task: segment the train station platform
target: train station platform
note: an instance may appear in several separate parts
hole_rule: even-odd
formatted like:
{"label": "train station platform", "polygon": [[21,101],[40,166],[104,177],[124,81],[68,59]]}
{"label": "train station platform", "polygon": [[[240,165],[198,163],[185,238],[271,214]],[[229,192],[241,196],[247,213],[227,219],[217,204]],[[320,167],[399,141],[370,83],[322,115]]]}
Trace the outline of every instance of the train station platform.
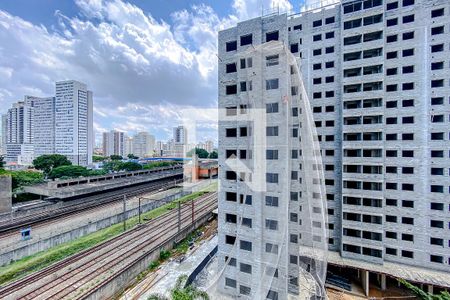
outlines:
{"label": "train station platform", "polygon": [[62,199],[85,195],[133,185],[141,184],[173,177],[176,178],[181,178],[183,175],[183,165],[175,165],[177,166],[164,167],[147,170],[134,171],[130,172],[121,172],[102,176],[82,177],[74,179],[60,180],[56,180],[41,184],[24,187],[25,192],[43,196]]}

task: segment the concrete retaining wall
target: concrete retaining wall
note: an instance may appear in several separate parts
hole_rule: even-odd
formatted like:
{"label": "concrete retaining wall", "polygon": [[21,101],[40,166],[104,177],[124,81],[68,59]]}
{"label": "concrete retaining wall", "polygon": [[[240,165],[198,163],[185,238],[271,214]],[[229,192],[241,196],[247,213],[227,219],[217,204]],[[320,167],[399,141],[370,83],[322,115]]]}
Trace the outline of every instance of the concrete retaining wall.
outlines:
{"label": "concrete retaining wall", "polygon": [[[14,250],[0,254],[0,266],[8,264],[13,261],[48,249],[54,247],[63,243],[68,242],[86,235],[118,223],[123,222],[124,218],[123,213],[119,213],[105,218],[54,236],[47,239],[40,240],[34,243],[32,240],[27,244],[22,247],[14,249]],[[157,201],[150,202],[142,205],[141,208],[141,213],[146,212],[156,208],[172,201],[188,194],[190,194],[190,191],[182,191],[175,194],[170,195]],[[127,219],[138,215],[138,207],[127,210],[126,215]]]}
{"label": "concrete retaining wall", "polygon": [[12,207],[11,190],[12,185],[11,176],[7,175],[0,175],[0,213],[6,213],[10,212]]}
{"label": "concrete retaining wall", "polygon": [[43,202],[40,204],[29,205],[25,205],[17,207],[18,206],[13,206],[11,211],[7,213],[0,213],[0,221],[7,221],[11,220],[15,218],[28,216],[33,214],[40,213],[57,209],[67,205],[67,203],[62,201],[55,203],[47,202]]}
{"label": "concrete retaining wall", "polygon": [[115,298],[117,295],[122,293],[135,279],[140,273],[148,268],[150,263],[158,259],[161,250],[171,250],[177,242],[185,238],[190,233],[205,223],[214,214],[209,213],[194,223],[195,224],[190,225],[160,247],[150,252],[144,257],[133,265],[128,268],[127,270],[111,280],[106,284],[92,293],[88,296],[82,299],[94,300]]}

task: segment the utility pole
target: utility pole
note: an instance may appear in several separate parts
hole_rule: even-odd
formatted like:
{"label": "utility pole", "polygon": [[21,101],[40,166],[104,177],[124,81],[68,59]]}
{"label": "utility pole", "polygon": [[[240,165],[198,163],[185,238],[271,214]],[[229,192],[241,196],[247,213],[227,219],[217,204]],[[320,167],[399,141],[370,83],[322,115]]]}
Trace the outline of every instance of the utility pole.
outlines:
{"label": "utility pole", "polygon": [[124,193],[123,198],[123,228],[125,232],[126,229],[126,196]]}
{"label": "utility pole", "polygon": [[181,230],[181,205],[180,201],[177,202],[178,206],[178,234]]}
{"label": "utility pole", "polygon": [[141,197],[139,197],[138,200],[139,205],[138,210],[138,215],[139,215],[138,219],[138,223],[141,224]]}
{"label": "utility pole", "polygon": [[194,215],[195,217],[194,208],[194,199],[192,199],[191,204],[192,218],[192,224],[194,224]]}

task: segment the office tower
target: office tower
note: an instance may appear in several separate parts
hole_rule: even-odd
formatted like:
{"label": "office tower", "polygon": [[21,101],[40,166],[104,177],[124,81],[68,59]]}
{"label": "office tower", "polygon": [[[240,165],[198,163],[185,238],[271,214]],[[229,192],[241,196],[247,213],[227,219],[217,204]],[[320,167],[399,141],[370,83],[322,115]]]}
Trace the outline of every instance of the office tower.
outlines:
{"label": "office tower", "polygon": [[173,128],[173,156],[176,157],[181,157],[185,156],[186,152],[189,151],[187,146],[188,144],[187,129],[183,126],[180,126]]}
{"label": "office tower", "polygon": [[179,126],[174,128],[173,129],[173,139],[175,144],[186,144],[188,143],[187,138],[187,129],[183,126]]}
{"label": "office tower", "polygon": [[133,151],[132,153],[136,156],[142,158],[146,157],[150,157],[153,155],[155,147],[155,137],[147,132],[140,132],[133,136]]}
{"label": "office tower", "polygon": [[[352,0],[292,15],[271,15],[238,23],[236,27],[219,32],[219,107],[225,109],[232,104],[237,110],[246,109],[245,103],[239,103],[242,93],[258,92],[253,81],[251,92],[249,82],[243,80],[251,74],[255,57],[244,57],[256,47],[271,40],[280,40],[296,57],[310,102],[321,147],[326,188],[330,265],[346,266],[358,269],[365,283],[369,277],[378,276],[382,288],[386,287],[386,274],[394,278],[409,275],[406,279],[427,284],[439,283],[444,287],[443,274],[450,272],[450,255],[448,234],[449,218],[448,207],[449,203],[450,135],[449,128],[450,94],[449,70],[450,2],[443,0],[411,0],[391,1],[374,0],[356,1]],[[219,258],[226,254],[220,251],[225,248],[226,216],[219,216]],[[226,144],[225,129],[219,122],[219,162],[226,159]],[[230,277],[228,289],[231,294],[241,292],[239,282]],[[223,167],[218,175],[222,186],[230,185]],[[225,203],[228,190],[219,193],[219,207]],[[278,157],[279,164],[286,162],[287,157]],[[251,287],[243,285],[243,297]],[[239,143],[239,150],[245,150],[246,143]],[[426,275],[420,274],[426,268]]]}
{"label": "office tower", "polygon": [[34,158],[33,139],[33,108],[23,101],[13,104],[12,108],[8,109],[6,116],[6,162],[9,163],[22,165],[30,165]]}
{"label": "office tower", "polygon": [[84,166],[92,163],[92,158],[94,138],[93,131],[93,105],[92,92],[87,90],[86,84],[73,80],[61,81],[56,83],[55,118],[55,152],[67,156],[72,163]]}
{"label": "office tower", "polygon": [[113,130],[112,131],[103,133],[103,155],[106,156],[117,155],[121,156],[125,156],[125,133]]}
{"label": "office tower", "polygon": [[33,108],[33,127],[32,125],[33,136],[34,156],[38,157],[42,155],[55,153],[55,97],[45,97],[45,98],[30,96],[25,96],[24,101],[28,106]]}
{"label": "office tower", "polygon": [[124,140],[125,140],[124,155],[126,156],[130,154],[133,154],[133,138],[129,136],[125,135]]}
{"label": "office tower", "polygon": [[1,134],[2,132],[1,141],[1,147],[0,154],[6,154],[6,150],[7,134],[7,114],[3,114],[2,116],[1,114]]}

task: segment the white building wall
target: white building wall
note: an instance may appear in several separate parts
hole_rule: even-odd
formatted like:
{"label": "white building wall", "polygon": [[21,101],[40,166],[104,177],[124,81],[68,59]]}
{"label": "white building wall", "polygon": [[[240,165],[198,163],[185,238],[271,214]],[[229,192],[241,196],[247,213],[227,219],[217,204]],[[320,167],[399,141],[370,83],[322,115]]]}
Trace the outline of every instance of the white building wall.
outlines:
{"label": "white building wall", "polygon": [[[252,19],[219,33],[219,109],[244,104],[242,95],[239,91],[239,83],[250,70],[239,68],[240,60],[249,46],[240,47],[240,38],[251,33],[254,47],[263,42],[263,34],[278,29],[280,38],[300,61],[300,67],[307,92],[311,102],[322,151],[328,203],[329,249],[340,252],[343,257],[381,264],[385,261],[436,270],[449,271],[450,253],[448,233],[449,216],[450,170],[450,81],[449,72],[450,2],[443,0],[389,1],[344,1],[340,4],[288,17],[284,15]],[[225,219],[225,212],[240,211],[239,197],[245,194],[244,190],[226,179],[226,168],[222,167],[219,176],[221,187],[219,196],[219,223],[219,264],[223,264],[230,250],[224,237],[233,231]],[[219,165],[225,166],[225,151],[229,148],[250,150],[243,140],[236,139],[235,144],[231,144],[225,135],[226,124],[219,122]],[[256,227],[237,238],[254,242],[256,252],[261,251],[260,240],[254,238],[262,228]],[[239,293],[239,282],[251,286],[251,280],[236,267],[235,274],[239,279],[234,293]],[[238,83],[237,97],[225,95],[225,87],[233,83]],[[225,200],[226,192],[237,193],[237,202],[234,206]],[[237,73],[227,74],[226,64],[237,63]],[[236,50],[226,51],[226,44],[233,41],[237,43]],[[259,211],[256,201],[249,209]]]}
{"label": "white building wall", "polygon": [[93,140],[92,123],[92,93],[88,92],[86,84],[73,80],[56,82],[55,120],[55,153],[65,155],[72,161],[72,163],[85,166],[91,162],[92,156],[89,152],[92,147]]}
{"label": "white building wall", "polygon": [[147,157],[151,157],[153,155],[155,147],[155,137],[147,132],[140,132],[133,136],[133,154],[141,158]]}

